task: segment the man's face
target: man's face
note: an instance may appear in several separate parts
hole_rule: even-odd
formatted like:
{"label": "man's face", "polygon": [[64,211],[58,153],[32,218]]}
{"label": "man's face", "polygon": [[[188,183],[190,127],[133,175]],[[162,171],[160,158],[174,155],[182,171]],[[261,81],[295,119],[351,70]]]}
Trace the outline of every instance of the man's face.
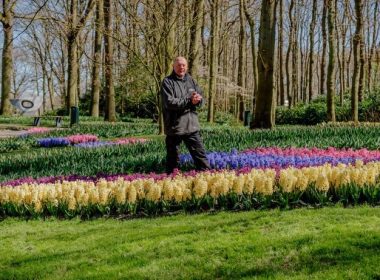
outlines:
{"label": "man's face", "polygon": [[181,78],[183,78],[184,77],[186,73],[188,68],[187,61],[184,59],[180,59],[176,60],[173,66],[174,70],[175,74]]}

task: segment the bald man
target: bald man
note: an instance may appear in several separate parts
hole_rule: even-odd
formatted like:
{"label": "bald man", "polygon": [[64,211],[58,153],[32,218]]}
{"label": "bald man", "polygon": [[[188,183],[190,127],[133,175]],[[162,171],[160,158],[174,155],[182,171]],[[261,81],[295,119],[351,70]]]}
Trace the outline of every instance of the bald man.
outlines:
{"label": "bald man", "polygon": [[210,167],[202,141],[199,133],[200,127],[196,110],[203,104],[202,92],[199,86],[187,72],[188,68],[187,60],[183,57],[176,57],[173,63],[173,73],[167,77],[162,81],[161,88],[161,92],[163,103],[164,129],[166,136],[166,148],[167,152],[166,163],[166,173],[171,174],[179,165],[179,146],[183,140],[194,161],[197,170],[205,170],[210,169]]}

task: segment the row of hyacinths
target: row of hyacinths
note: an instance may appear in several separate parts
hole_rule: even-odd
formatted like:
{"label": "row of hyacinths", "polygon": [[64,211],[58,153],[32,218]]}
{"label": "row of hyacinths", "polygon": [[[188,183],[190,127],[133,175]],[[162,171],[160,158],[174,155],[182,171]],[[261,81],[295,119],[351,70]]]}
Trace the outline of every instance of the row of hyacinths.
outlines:
{"label": "row of hyacinths", "polygon": [[[332,147],[326,149],[310,148],[287,148],[283,149],[276,147],[270,148],[259,148],[251,149],[240,152],[233,150],[230,152],[213,152],[206,154],[212,169],[229,169],[252,168],[267,168],[280,169],[290,167],[297,167],[297,168],[313,166],[318,166],[326,164],[336,165],[340,163],[347,164],[354,164],[358,159],[365,163],[375,161],[380,161],[380,151],[370,151],[366,149],[355,150],[351,149],[344,149],[340,150]],[[185,167],[193,165],[193,160],[189,154],[180,155],[180,164]]]}
{"label": "row of hyacinths", "polygon": [[[171,175],[157,174],[116,175],[93,177],[64,176],[35,179],[27,178],[3,183],[0,189],[0,215],[52,215],[72,217],[76,215],[89,216],[109,214],[135,214],[139,213],[154,214],[183,209],[191,211],[206,210],[211,208],[242,209],[276,207],[289,207],[307,204],[320,205],[333,202],[378,204],[380,200],[380,164],[379,151],[358,150],[316,149],[298,149],[260,148],[239,153],[232,151],[232,158],[244,155],[269,156],[277,156],[270,167],[265,160],[263,165],[252,168],[250,165],[235,168],[231,165],[226,169],[203,172],[191,171],[187,173],[176,173]],[[287,159],[299,157],[310,158],[309,167],[305,161],[298,165]],[[333,156],[337,162],[312,161],[319,157]],[[345,162],[348,157],[354,161]]]}
{"label": "row of hyacinths", "polygon": [[93,148],[106,146],[121,145],[126,145],[130,144],[143,143],[147,141],[146,139],[142,138],[123,138],[117,139],[110,141],[100,141],[96,135],[86,134],[79,134],[63,137],[50,137],[37,139],[37,142],[40,147],[44,147],[48,148],[53,147],[72,146],[86,148]]}

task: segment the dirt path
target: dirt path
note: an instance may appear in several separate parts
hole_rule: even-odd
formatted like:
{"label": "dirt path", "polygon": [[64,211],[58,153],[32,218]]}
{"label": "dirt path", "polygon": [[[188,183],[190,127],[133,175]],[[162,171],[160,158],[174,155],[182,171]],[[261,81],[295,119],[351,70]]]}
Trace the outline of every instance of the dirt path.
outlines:
{"label": "dirt path", "polygon": [[2,138],[15,137],[23,134],[26,133],[26,130],[13,130],[3,129],[5,130],[0,130],[0,138]]}

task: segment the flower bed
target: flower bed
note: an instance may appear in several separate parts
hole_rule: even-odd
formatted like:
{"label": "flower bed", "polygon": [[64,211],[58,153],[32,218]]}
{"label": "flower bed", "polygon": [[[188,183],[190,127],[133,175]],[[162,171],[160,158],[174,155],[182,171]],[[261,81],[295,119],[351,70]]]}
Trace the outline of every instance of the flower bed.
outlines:
{"label": "flower bed", "polygon": [[26,134],[33,134],[46,133],[50,131],[50,129],[45,127],[35,127],[28,129],[26,132]]}
{"label": "flower bed", "polygon": [[98,141],[98,137],[96,135],[86,134],[76,134],[78,135],[73,135],[65,137],[70,143],[72,145],[82,143],[94,142]]}
{"label": "flower bed", "polygon": [[94,148],[106,146],[123,145],[128,145],[147,142],[147,139],[141,138],[121,138],[113,141],[99,141],[84,143],[76,144],[73,146],[84,148]]}
{"label": "flower bed", "polygon": [[51,137],[47,138],[43,138],[37,139],[38,146],[47,148],[56,147],[62,147],[70,145],[70,141],[63,137],[56,137],[52,138]]}
{"label": "flower bed", "polygon": [[106,146],[119,145],[126,145],[140,143],[145,143],[147,140],[143,138],[123,138],[117,139],[113,141],[99,141],[97,136],[88,134],[79,134],[77,135],[73,135],[65,137],[53,137],[37,139],[37,142],[40,147],[55,147],[72,145],[73,146],[85,148],[94,148]]}
{"label": "flower bed", "polygon": [[79,135],[73,135],[65,137],[50,137],[37,139],[37,144],[39,145],[37,146],[50,148],[51,147],[59,147],[78,144],[79,143],[85,143],[94,142],[98,140],[97,136],[93,135],[83,134],[84,135],[77,134]]}
{"label": "flower bed", "polygon": [[78,215],[87,217],[91,216],[124,214],[133,215],[139,213],[156,214],[183,209],[187,211],[199,211],[211,209],[241,209],[283,207],[295,207],[307,204],[318,206],[336,202],[342,202],[346,204],[369,203],[376,205],[380,203],[380,161],[365,163],[358,161],[353,165],[349,164],[339,164],[335,167],[328,163],[318,167],[286,168],[279,171],[272,169],[247,169],[200,172],[178,173],[171,176],[157,174],[137,175],[117,175],[100,178],[93,177],[71,178],[60,177],[54,178],[47,178],[39,182],[35,180],[4,183],[0,188],[0,213],[4,216],[28,216],[51,215],[71,217]]}
{"label": "flower bed", "polygon": [[[310,149],[306,148],[289,148],[283,149],[277,148],[259,148],[246,150],[242,152],[234,150],[229,153],[223,152],[213,152],[206,154],[212,169],[237,169],[246,167],[251,168],[270,168],[279,169],[292,166],[297,167],[319,166],[328,163],[334,165],[341,163],[346,164],[352,164],[359,159],[366,163],[373,161],[380,161],[380,151],[370,151],[366,149],[355,150],[349,149],[338,149],[334,148],[322,149],[314,148]],[[182,167],[187,167],[193,164],[193,160],[189,154],[180,155],[180,163]]]}

